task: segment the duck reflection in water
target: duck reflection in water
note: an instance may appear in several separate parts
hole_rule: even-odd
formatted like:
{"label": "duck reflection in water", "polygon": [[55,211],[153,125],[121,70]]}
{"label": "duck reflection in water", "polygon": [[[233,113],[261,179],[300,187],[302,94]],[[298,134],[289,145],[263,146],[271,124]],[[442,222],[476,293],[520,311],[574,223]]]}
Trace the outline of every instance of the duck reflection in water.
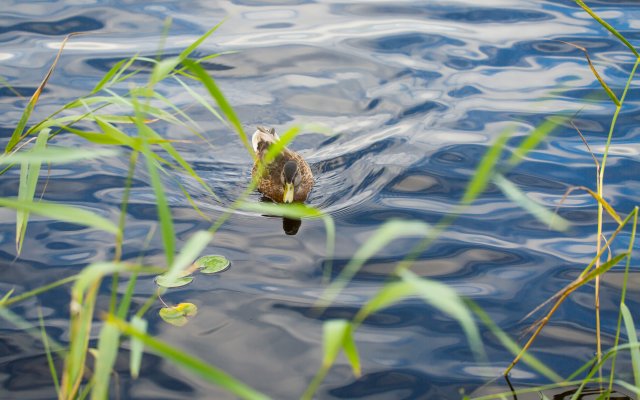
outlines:
{"label": "duck reflection in water", "polygon": [[[252,137],[253,150],[256,154],[256,159],[252,169],[252,177],[257,183],[257,190],[262,193],[265,198],[277,203],[305,202],[314,184],[314,178],[310,167],[300,154],[285,147],[280,152],[275,159],[263,167],[262,174],[259,170],[270,147],[280,139],[274,128],[259,126]],[[287,235],[296,235],[301,224],[300,219],[283,218],[283,229]]]}

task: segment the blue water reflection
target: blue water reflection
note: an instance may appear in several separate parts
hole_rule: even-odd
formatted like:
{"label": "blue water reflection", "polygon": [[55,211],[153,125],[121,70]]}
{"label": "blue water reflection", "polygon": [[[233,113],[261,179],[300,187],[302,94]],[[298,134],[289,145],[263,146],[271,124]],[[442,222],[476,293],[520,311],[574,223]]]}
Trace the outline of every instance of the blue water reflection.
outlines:
{"label": "blue water reflection", "polygon": [[[318,179],[308,201],[335,219],[337,237],[331,270],[327,268],[325,228],[322,221],[304,219],[295,237],[282,233],[282,219],[237,211],[221,228],[205,253],[223,254],[232,261],[232,268],[218,276],[196,278],[192,284],[166,293],[166,302],[194,302],[200,314],[181,330],[167,325],[157,315],[159,303],[148,314],[150,332],[278,399],[298,398],[321,365],[322,322],[330,318],[350,318],[374,295],[417,238],[398,239],[375,255],[325,313],[317,316],[312,307],[325,288],[323,276],[336,276],[380,224],[392,218],[415,219],[434,224],[456,207],[488,146],[507,128],[516,129],[505,154],[507,158],[531,130],[556,114],[577,115],[574,121],[598,156],[603,153],[613,107],[588,68],[583,52],[561,41],[586,46],[602,77],[620,94],[633,65],[632,55],[571,2],[497,0],[425,2],[406,1],[197,1],[183,2],[96,1],[79,5],[61,1],[11,2],[0,15],[0,75],[22,96],[29,98],[45,74],[65,34],[79,30],[88,34],[72,38],[31,120],[43,119],[63,104],[90,91],[103,74],[121,59],[136,54],[155,58],[167,16],[174,20],[163,53],[174,56],[224,17],[229,19],[195,54],[196,58],[224,50],[232,53],[202,63],[220,86],[250,133],[259,124],[283,131],[293,124],[312,122],[330,127],[333,135],[305,132],[291,146],[308,159]],[[573,126],[566,122],[506,176],[532,199],[552,210],[562,203],[559,214],[574,223],[568,233],[555,233],[513,204],[493,185],[412,265],[415,273],[444,283],[477,302],[508,334],[518,338],[532,321],[522,317],[577,276],[594,254],[596,210],[593,198],[578,190],[563,202],[564,191],[573,186],[595,187],[595,164]],[[362,356],[363,376],[354,379],[346,361],[340,357],[318,392],[318,398],[459,398],[461,388],[468,394],[500,374],[512,356],[483,328],[489,364],[475,360],[460,325],[441,312],[414,298],[370,316],[355,335]],[[180,183],[207,218],[216,219],[242,193],[250,178],[251,162],[239,139],[205,109],[197,105],[178,82],[166,81],[156,89],[190,114],[206,142],[179,128],[159,128],[214,190],[220,200],[213,199],[193,178],[177,174],[165,180],[179,246],[210,223],[184,200]],[[17,294],[76,273],[89,263],[114,257],[113,238],[91,229],[32,216],[22,255],[15,260],[15,213],[0,208],[0,296],[14,288]],[[127,153],[118,157],[50,168],[44,199],[77,205],[117,222],[128,165]],[[535,345],[534,353],[564,376],[592,357],[594,347],[593,287],[583,287],[565,302]],[[0,325],[0,398],[55,398],[42,343],[11,325]],[[232,398],[227,394],[153,356],[145,355],[140,380],[129,379],[126,348],[115,365],[121,377],[113,395],[122,398]],[[607,166],[607,201],[626,214],[638,203],[638,91],[631,90],[621,111]],[[144,168],[137,169],[133,182],[122,257],[127,260],[163,265],[164,255],[156,221],[155,197]],[[48,333],[58,342],[68,342],[69,287],[61,287],[11,308],[36,326],[40,306]],[[617,320],[606,312],[616,308],[623,272],[618,266],[603,280],[603,345],[611,346]],[[6,87],[0,87],[0,145],[6,145],[27,101]],[[640,16],[637,2],[589,2],[595,7],[607,6],[607,18],[631,40],[638,38],[633,16]],[[516,385],[543,384],[546,380],[521,364],[511,375]],[[151,278],[140,279],[132,304],[138,309],[156,288]],[[2,175],[0,197],[17,195],[19,169]],[[630,309],[638,309],[637,277],[633,276],[627,302]],[[58,145],[73,146],[82,143],[71,134],[55,137]],[[612,250],[625,250],[630,234],[622,233]],[[108,306],[108,279],[98,301],[102,310]],[[617,225],[605,222],[608,233]],[[147,74],[152,65],[139,64]]]}

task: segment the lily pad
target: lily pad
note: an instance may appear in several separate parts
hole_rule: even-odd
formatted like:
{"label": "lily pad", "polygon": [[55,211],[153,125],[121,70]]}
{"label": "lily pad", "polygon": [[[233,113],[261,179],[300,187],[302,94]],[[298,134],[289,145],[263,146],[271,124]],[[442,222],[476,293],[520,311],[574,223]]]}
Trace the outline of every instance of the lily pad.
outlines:
{"label": "lily pad", "polygon": [[173,307],[163,307],[159,312],[160,317],[166,322],[175,326],[184,326],[188,322],[189,318],[197,314],[197,306],[191,303],[181,303]]}
{"label": "lily pad", "polygon": [[224,271],[230,267],[230,261],[226,257],[219,255],[207,255],[209,256],[204,256],[195,261],[196,266],[199,268],[201,273],[208,274],[218,273]]}
{"label": "lily pad", "polygon": [[164,274],[156,276],[155,281],[157,285],[162,287],[169,288],[181,287],[189,283],[193,280],[193,276],[187,276],[179,277],[173,280],[168,280]]}

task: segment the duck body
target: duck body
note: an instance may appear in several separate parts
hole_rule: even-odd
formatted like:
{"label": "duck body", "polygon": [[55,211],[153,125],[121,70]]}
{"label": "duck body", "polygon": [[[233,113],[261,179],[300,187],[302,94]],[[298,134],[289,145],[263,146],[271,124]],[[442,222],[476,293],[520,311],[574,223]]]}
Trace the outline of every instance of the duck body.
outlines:
{"label": "duck body", "polygon": [[305,202],[314,184],[313,174],[308,164],[301,155],[285,147],[274,160],[265,166],[261,176],[257,176],[261,165],[270,145],[280,139],[273,128],[258,127],[252,138],[253,149],[257,156],[252,169],[252,177],[257,180],[257,190],[272,201],[280,203]]}

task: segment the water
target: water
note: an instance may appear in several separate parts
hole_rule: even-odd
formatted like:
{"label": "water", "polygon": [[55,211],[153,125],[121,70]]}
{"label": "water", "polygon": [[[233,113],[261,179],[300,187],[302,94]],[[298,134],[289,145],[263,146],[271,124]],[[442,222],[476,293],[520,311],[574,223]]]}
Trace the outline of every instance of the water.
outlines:
{"label": "water", "polygon": [[[228,20],[194,55],[238,51],[205,63],[250,133],[258,125],[274,126],[281,133],[293,124],[312,122],[329,126],[334,136],[305,132],[291,146],[306,157],[318,177],[308,203],[329,213],[336,223],[335,275],[381,223],[391,218],[417,219],[434,224],[458,203],[483,153],[506,127],[517,129],[509,149],[550,115],[580,113],[575,121],[596,153],[601,154],[614,108],[595,80],[581,51],[558,41],[569,41],[587,48],[602,77],[620,94],[634,61],[629,52],[572,2],[524,1],[377,1],[344,3],[331,1],[135,2],[111,0],[80,4],[65,2],[9,2],[0,14],[0,75],[28,98],[47,70],[64,35],[80,30],[88,34],[71,39],[31,121],[42,119],[66,102],[86,93],[117,60],[136,54],[155,56],[166,17],[174,19],[164,53],[176,54],[224,17]],[[170,327],[158,318],[159,303],[148,314],[150,333],[215,365],[277,399],[298,398],[321,364],[321,323],[328,318],[350,318],[378,288],[416,239],[395,240],[368,263],[342,297],[320,318],[310,308],[324,288],[325,234],[321,221],[304,220],[296,236],[283,234],[282,220],[239,211],[222,227],[206,254],[225,254],[233,266],[218,277],[199,276],[187,287],[168,291],[165,301],[198,304],[199,314],[185,328]],[[569,233],[554,233],[505,198],[496,187],[492,187],[414,264],[415,273],[447,284],[478,303],[508,333],[517,338],[530,322],[520,318],[576,277],[594,254],[596,207],[590,196],[575,191],[559,212],[574,223]],[[435,308],[413,299],[371,316],[356,333],[364,374],[356,380],[341,357],[319,390],[317,398],[459,398],[461,389],[471,393],[502,372],[512,357],[482,328],[490,364],[476,364],[460,326]],[[175,181],[187,187],[205,214],[213,219],[242,192],[250,177],[251,161],[236,136],[197,106],[177,83],[165,82],[157,89],[190,113],[211,145],[178,142],[177,147],[221,198],[219,204],[185,175],[166,181],[179,244],[210,224],[189,207]],[[32,216],[22,255],[15,262],[14,211],[0,208],[0,295],[15,287],[17,294],[76,273],[89,263],[113,258],[112,238],[102,232]],[[595,166],[574,128],[565,125],[550,137],[507,177],[539,203],[554,209],[569,186],[595,187]],[[128,162],[126,154],[116,158],[51,168],[45,199],[83,206],[116,221]],[[593,287],[583,287],[565,301],[534,346],[534,354],[565,376],[591,358],[594,351]],[[0,329],[0,398],[55,398],[41,342],[5,322]],[[139,380],[128,379],[127,355],[124,351],[115,367],[122,373],[111,394],[125,398],[233,398],[152,355],[145,355]],[[637,90],[631,90],[620,116],[607,167],[607,199],[624,215],[638,203]],[[146,236],[156,228],[155,198],[143,167],[136,174],[128,216],[123,258],[133,260],[144,253],[146,263],[162,265],[164,258],[158,233],[146,244]],[[68,286],[18,304],[11,310],[37,326],[40,306],[48,333],[63,344],[68,338]],[[633,42],[640,10],[636,2],[591,2],[597,11]],[[604,347],[612,346],[622,269],[616,268],[604,278],[602,299]],[[2,87],[0,128],[5,145],[26,102]],[[547,382],[521,364],[511,374],[516,389]],[[3,175],[1,196],[17,195],[18,170]],[[137,309],[155,289],[151,278],[140,281],[133,304]],[[630,278],[629,309],[638,310],[637,276]],[[194,139],[184,131],[172,127],[161,132],[171,139]],[[82,142],[70,135],[60,135],[55,143],[72,146]],[[622,234],[613,251],[625,248],[629,233]],[[481,390],[508,388],[501,379]],[[624,361],[622,377],[633,381]],[[100,304],[108,302],[106,285]]]}

